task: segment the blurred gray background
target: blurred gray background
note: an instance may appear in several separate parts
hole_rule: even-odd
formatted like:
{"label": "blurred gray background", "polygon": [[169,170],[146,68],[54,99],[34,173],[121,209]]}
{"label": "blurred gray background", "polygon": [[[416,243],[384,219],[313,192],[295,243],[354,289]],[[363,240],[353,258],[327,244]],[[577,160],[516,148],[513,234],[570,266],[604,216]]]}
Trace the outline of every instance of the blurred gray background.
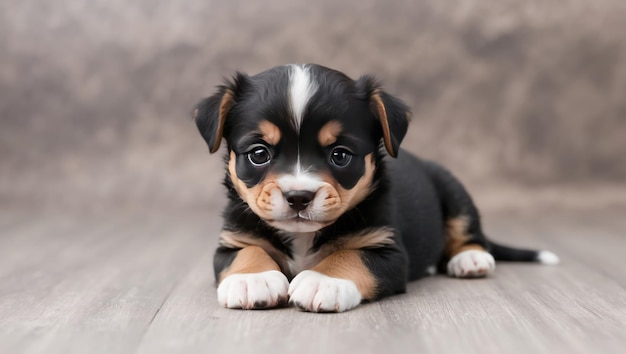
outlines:
{"label": "blurred gray background", "polygon": [[69,0],[47,1],[3,0],[0,4],[0,204],[3,210],[20,205],[28,207],[94,209],[117,206],[195,208],[220,203],[222,192],[218,186],[222,173],[220,156],[210,156],[190,117],[191,107],[236,70],[254,74],[279,64],[313,62],[339,69],[354,77],[371,72],[383,81],[388,91],[407,101],[415,116],[403,146],[416,153],[443,162],[471,188],[480,205],[488,210],[525,209],[548,205],[592,207],[626,203],[626,2],[621,0],[571,1],[538,0],[458,1],[422,0],[391,1],[373,0],[333,1],[175,1]]}

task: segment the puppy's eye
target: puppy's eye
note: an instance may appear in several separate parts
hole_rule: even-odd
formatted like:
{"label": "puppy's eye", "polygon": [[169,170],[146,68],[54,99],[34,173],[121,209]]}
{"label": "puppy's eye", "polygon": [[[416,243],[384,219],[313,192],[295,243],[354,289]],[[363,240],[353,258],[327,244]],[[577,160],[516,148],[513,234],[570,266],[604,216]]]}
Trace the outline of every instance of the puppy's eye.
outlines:
{"label": "puppy's eye", "polygon": [[343,167],[347,166],[350,162],[353,156],[351,152],[345,148],[341,147],[337,147],[332,150],[329,158],[331,163],[336,166],[339,167]]}
{"label": "puppy's eye", "polygon": [[247,153],[247,157],[251,164],[257,167],[264,166],[269,163],[271,159],[271,155],[268,148],[262,145],[256,145]]}

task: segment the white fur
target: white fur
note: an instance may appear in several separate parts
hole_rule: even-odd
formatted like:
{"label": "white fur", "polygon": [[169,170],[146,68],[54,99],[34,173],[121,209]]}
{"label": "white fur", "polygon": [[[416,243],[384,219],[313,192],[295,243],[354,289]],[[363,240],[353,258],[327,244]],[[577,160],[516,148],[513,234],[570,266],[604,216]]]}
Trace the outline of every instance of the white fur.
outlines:
{"label": "white fur", "polygon": [[[292,191],[309,191],[315,193],[327,183],[314,175],[305,173],[299,173],[297,174],[289,174],[283,175],[276,180],[280,191],[271,194],[272,210],[272,215],[273,221],[269,222],[272,226],[285,231],[297,233],[305,233],[317,231],[325,225],[315,220],[324,220],[324,201],[326,197],[326,193],[317,193],[308,208],[299,212],[294,211],[288,204],[283,194]],[[291,219],[295,218],[296,216],[300,216],[301,220],[296,221]]]}
{"label": "white fur", "polygon": [[290,302],[294,304],[300,309],[311,312],[342,312],[353,308],[357,306],[361,303],[362,297],[353,281],[344,279],[333,278],[311,270],[305,270],[296,276],[292,281],[289,287]]}
{"label": "white fur", "polygon": [[307,67],[302,65],[297,65],[290,65],[291,69],[289,75],[289,97],[295,128],[299,132],[306,106],[311,97],[314,95],[317,90],[318,86],[311,76]]}
{"label": "white fur", "polygon": [[289,207],[281,190],[276,188],[273,188],[270,193],[270,200],[272,207],[272,215],[273,219],[281,219],[285,217],[285,215],[293,213],[293,210]]}
{"label": "white fur", "polygon": [[317,258],[317,253],[309,253],[309,250],[312,248],[314,239],[316,234],[313,232],[308,233],[298,233],[294,234],[290,237],[291,241],[291,248],[292,256],[288,263],[290,274],[297,274],[308,267],[313,266],[315,261],[320,261]]}
{"label": "white fur", "polygon": [[219,304],[227,308],[237,308],[248,309],[274,307],[286,301],[289,283],[285,275],[278,271],[273,270],[259,273],[241,274],[234,274],[226,277],[219,285],[217,291]]}
{"label": "white fur", "polygon": [[303,190],[313,192],[315,192],[326,183],[323,180],[316,176],[311,174],[303,173],[299,173],[294,175],[290,174],[286,174],[281,176],[277,180],[278,185],[283,192],[284,193],[291,191]]}
{"label": "white fur", "polygon": [[455,277],[465,278],[485,276],[494,272],[495,270],[495,261],[492,255],[487,252],[478,250],[467,250],[456,255],[448,262],[447,267],[448,275]]}
{"label": "white fur", "polygon": [[558,256],[555,254],[549,251],[540,251],[537,257],[537,260],[541,263],[547,265],[554,265],[559,264],[560,260]]}
{"label": "white fur", "polygon": [[278,229],[289,232],[298,233],[306,233],[315,232],[321,229],[325,225],[319,222],[307,221],[284,220],[282,221],[270,221],[267,223]]}

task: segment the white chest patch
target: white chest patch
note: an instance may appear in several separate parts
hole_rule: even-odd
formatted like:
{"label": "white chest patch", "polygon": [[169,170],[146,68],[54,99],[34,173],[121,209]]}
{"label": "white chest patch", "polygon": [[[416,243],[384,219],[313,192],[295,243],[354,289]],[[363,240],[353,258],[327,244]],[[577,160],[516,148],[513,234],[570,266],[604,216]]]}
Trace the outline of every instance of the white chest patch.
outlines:
{"label": "white chest patch", "polygon": [[291,240],[291,246],[292,258],[288,260],[288,266],[291,276],[295,276],[302,271],[314,266],[320,261],[320,256],[319,252],[310,252],[315,236],[315,232],[309,233],[295,233],[289,236]]}
{"label": "white chest patch", "polygon": [[311,76],[309,70],[306,66],[293,64],[295,65],[290,65],[289,82],[289,99],[294,121],[295,129],[299,132],[306,106],[311,97],[314,95],[317,90],[318,86]]}

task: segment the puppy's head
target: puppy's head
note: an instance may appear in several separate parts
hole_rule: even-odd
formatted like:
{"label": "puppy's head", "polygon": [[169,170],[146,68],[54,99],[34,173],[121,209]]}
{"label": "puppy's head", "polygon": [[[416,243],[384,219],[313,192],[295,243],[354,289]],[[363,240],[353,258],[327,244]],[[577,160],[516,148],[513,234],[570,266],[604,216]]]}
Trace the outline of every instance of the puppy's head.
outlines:
{"label": "puppy's head", "polygon": [[228,178],[242,199],[252,211],[271,226],[288,232],[313,232],[331,224],[345,212],[363,200],[375,187],[374,174],[381,141],[389,154],[395,157],[408,127],[409,110],[402,102],[383,92],[371,77],[365,76],[355,81],[337,71],[316,65],[288,65],[271,69],[254,76],[239,73],[218,90],[216,94],[200,102],[193,113],[196,123],[211,152],[217,152],[223,136],[227,142],[228,152],[227,164]]}

